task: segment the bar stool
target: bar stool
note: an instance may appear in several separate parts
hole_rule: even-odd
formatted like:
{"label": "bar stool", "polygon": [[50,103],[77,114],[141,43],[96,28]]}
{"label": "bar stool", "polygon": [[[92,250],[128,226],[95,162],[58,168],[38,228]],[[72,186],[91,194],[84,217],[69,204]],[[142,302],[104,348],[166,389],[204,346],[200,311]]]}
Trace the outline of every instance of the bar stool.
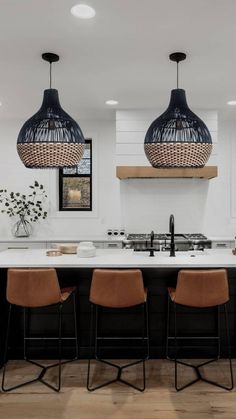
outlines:
{"label": "bar stool", "polygon": [[[229,330],[227,307],[227,303],[229,300],[229,294],[227,272],[225,269],[210,270],[200,270],[179,270],[176,288],[168,288],[168,297],[167,329],[166,358],[175,362],[175,387],[178,392],[200,380],[227,390],[233,390],[233,379]],[[177,359],[177,343],[178,339],[196,339],[192,337],[177,336],[177,307],[180,306],[200,308],[217,307],[218,313],[218,336],[198,337],[198,339],[216,339],[218,343],[218,354],[216,358],[207,361],[195,366]],[[220,305],[224,308],[226,330],[228,350],[228,354],[230,374],[231,383],[229,387],[220,384],[214,381],[209,380],[202,376],[200,368],[217,360],[220,358]],[[180,364],[193,368],[196,374],[196,379],[182,386],[178,387],[178,364]],[[174,306],[174,336],[169,336],[170,310],[170,300]],[[175,358],[169,358],[169,340],[174,338],[175,348]]]}
{"label": "bar stool", "polygon": [[[118,381],[127,385],[141,392],[145,390],[145,362],[149,357],[148,311],[147,302],[147,291],[144,287],[142,275],[142,271],[134,269],[126,270],[95,269],[93,273],[89,299],[91,303],[90,338],[90,357],[88,361],[87,388],[90,392]],[[122,366],[118,365],[98,357],[98,341],[105,339],[105,337],[98,336],[98,306],[107,308],[116,309],[127,308],[135,306],[142,306],[143,324],[142,336],[132,338],[135,339],[142,339],[142,343],[146,342],[146,356],[139,360]],[[114,367],[118,370],[116,378],[93,387],[90,384],[90,370],[92,341],[92,337],[94,326],[94,307],[95,309],[95,338],[94,355],[96,360],[108,365]],[[143,370],[143,386],[139,387],[121,378],[122,371],[127,368],[138,364],[142,362]],[[110,337],[107,339],[119,339],[116,337]]]}
{"label": "bar stool", "polygon": [[[59,393],[61,386],[61,366],[78,358],[78,342],[76,316],[76,302],[75,297],[76,287],[64,288],[60,289],[56,271],[55,269],[50,268],[48,269],[8,269],[7,278],[7,284],[6,297],[9,304],[8,320],[7,327],[4,360],[4,366],[2,380],[2,391],[7,392],[35,382],[39,381],[55,391]],[[46,337],[38,338],[30,337],[26,337],[26,309],[40,308],[54,306],[58,308],[58,339],[58,362],[46,367],[39,363],[28,358],[27,355],[27,340],[42,339],[44,340],[56,338]],[[41,372],[36,378],[8,388],[5,387],[5,379],[7,367],[8,349],[9,336],[10,332],[11,315],[12,305],[22,307],[24,311],[24,360],[41,368]],[[64,303],[73,294],[74,335],[75,336],[68,338],[62,337],[62,308]],[[70,339],[75,340],[75,358],[61,362],[62,339]],[[58,385],[54,386],[43,379],[46,371],[54,367],[58,367]]]}

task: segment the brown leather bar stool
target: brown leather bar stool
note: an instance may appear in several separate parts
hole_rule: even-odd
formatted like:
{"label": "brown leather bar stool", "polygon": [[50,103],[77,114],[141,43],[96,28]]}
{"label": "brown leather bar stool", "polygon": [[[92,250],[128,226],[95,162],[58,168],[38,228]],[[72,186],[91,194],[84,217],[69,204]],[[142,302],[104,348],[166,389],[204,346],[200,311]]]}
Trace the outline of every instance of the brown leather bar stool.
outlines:
{"label": "brown leather bar stool", "polygon": [[[226,269],[200,270],[179,270],[176,288],[168,288],[168,292],[169,296],[168,301],[167,328],[166,357],[175,362],[175,387],[177,391],[181,390],[201,380],[227,390],[232,390],[234,385],[233,380],[230,341],[228,320],[227,307],[227,303],[229,300],[229,294],[227,273]],[[201,309],[202,308],[217,307],[218,313],[218,336],[189,337],[177,336],[177,306],[193,307]],[[214,339],[218,341],[218,354],[216,358],[207,361],[195,366],[177,359],[177,345],[178,339]],[[202,376],[200,368],[217,360],[220,358],[220,305],[224,308],[229,360],[230,376],[231,383],[229,387],[220,384],[214,381],[209,380]],[[193,368],[196,374],[196,379],[180,387],[178,385],[178,372],[177,367],[180,364]],[[174,306],[174,336],[169,336],[170,308],[170,301],[172,301]],[[174,338],[175,348],[175,358],[169,358],[169,340]]]}
{"label": "brown leather bar stool", "polygon": [[[4,365],[2,381],[2,390],[5,392],[13,390],[34,382],[39,381],[55,391],[60,391],[61,383],[61,366],[66,363],[78,359],[78,342],[76,316],[76,302],[75,297],[76,287],[66,288],[60,289],[56,271],[55,269],[50,268],[48,269],[8,269],[6,297],[9,304],[8,322],[7,327],[4,360]],[[26,309],[43,308],[41,307],[56,306],[58,309],[58,356],[59,362],[46,367],[28,358],[26,352],[26,344],[27,340],[41,339],[42,338],[26,337]],[[24,311],[24,360],[41,368],[41,372],[36,378],[8,388],[5,387],[5,379],[7,366],[8,348],[12,305],[23,307]],[[74,325],[75,337],[67,338],[62,337],[62,311],[63,303],[73,294],[73,303]],[[62,339],[71,339],[75,340],[75,358],[67,361],[61,361]],[[54,367],[58,367],[58,385],[54,386],[43,379],[46,371]],[[56,338],[42,337],[43,340]]]}
{"label": "brown leather bar stool", "polygon": [[[142,275],[142,271],[135,269],[125,270],[95,269],[93,273],[92,281],[90,291],[91,312],[90,333],[90,357],[88,363],[87,386],[88,391],[92,391],[118,381],[140,391],[145,391],[145,360],[149,358],[149,345],[148,322],[147,291],[144,287]],[[135,306],[141,306],[143,317],[143,329],[142,337],[135,337],[131,339],[142,339],[142,343],[146,342],[146,355],[141,359],[123,366],[119,366],[113,363],[98,357],[98,341],[105,339],[105,337],[98,336],[98,306],[107,308],[116,309],[127,308]],[[108,365],[114,367],[118,370],[116,378],[93,387],[90,386],[90,367],[91,359],[92,339],[94,324],[94,307],[95,309],[95,335],[94,356],[96,360]],[[139,387],[126,381],[121,378],[122,372],[124,369],[140,363],[143,365],[143,386]],[[110,337],[107,339],[117,339],[117,337]]]}

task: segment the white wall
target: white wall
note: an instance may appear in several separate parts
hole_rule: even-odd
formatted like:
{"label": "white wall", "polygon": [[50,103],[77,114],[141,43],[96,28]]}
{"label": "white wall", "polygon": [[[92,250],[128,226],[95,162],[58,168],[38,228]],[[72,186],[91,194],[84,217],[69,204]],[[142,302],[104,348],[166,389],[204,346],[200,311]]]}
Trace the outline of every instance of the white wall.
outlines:
{"label": "white wall", "polygon": [[[24,121],[1,121],[0,126],[0,189],[4,187],[9,190],[24,192],[28,191],[28,187],[35,179],[43,184],[48,192],[49,200],[49,217],[44,221],[33,225],[35,237],[43,236],[72,237],[78,237],[86,235],[99,236],[104,234],[108,228],[118,228],[122,225],[120,223],[119,190],[119,182],[115,176],[115,117],[113,113],[111,117],[97,120],[92,117],[80,119],[79,122],[85,136],[93,139],[93,182],[93,206],[94,208],[92,213],[87,212],[81,213],[58,212],[58,180],[57,182],[58,171],[54,169],[50,170],[28,169],[24,167],[19,158],[16,149],[16,141],[18,133]],[[5,214],[0,214],[0,235],[3,237],[11,236],[10,228],[12,220]]]}
{"label": "white wall", "polygon": [[[130,231],[139,232],[146,232],[152,230],[163,232],[168,231],[168,220],[171,213],[175,214],[176,232],[202,232],[210,236],[231,236],[236,230],[236,219],[232,218],[230,206],[232,197],[231,178],[231,137],[232,128],[228,122],[221,121],[218,133],[218,116],[216,111],[200,111],[195,112],[205,121],[211,133],[213,141],[213,153],[207,165],[219,165],[219,177],[210,181],[201,179],[130,179],[121,181],[121,209],[125,227]],[[134,111],[117,111],[116,131],[117,129],[116,149],[117,165],[150,165],[143,151],[143,143],[146,132],[151,122],[162,112],[142,110]],[[235,218],[236,216],[236,192],[235,194]]]}
{"label": "white wall", "polygon": [[[26,169],[21,162],[16,151],[16,138],[23,121],[2,120],[0,124],[0,187],[22,192],[27,192],[27,186],[36,179],[43,183],[48,192],[49,200],[49,216],[47,220],[34,225],[34,238],[49,236],[78,238],[82,236],[100,236],[105,234],[107,229],[125,227],[127,232],[147,232],[153,229],[157,232],[167,232],[170,212],[175,215],[176,231],[183,232],[202,232],[210,236],[234,236],[236,232],[236,145],[235,139],[236,123],[219,118],[217,124],[217,113],[213,111],[197,111],[211,130],[214,142],[214,151],[209,164],[218,165],[219,171],[219,177],[211,180],[193,179],[133,179],[122,181],[115,178],[116,165],[149,165],[143,150],[143,139],[149,124],[160,112],[156,111],[117,111],[117,122],[114,114],[106,117],[95,118],[92,116],[80,118],[79,122],[85,136],[93,138],[94,160],[94,209],[92,213],[58,213],[57,170],[36,170]],[[0,213],[0,237],[11,237],[10,227],[12,221],[5,215]]]}

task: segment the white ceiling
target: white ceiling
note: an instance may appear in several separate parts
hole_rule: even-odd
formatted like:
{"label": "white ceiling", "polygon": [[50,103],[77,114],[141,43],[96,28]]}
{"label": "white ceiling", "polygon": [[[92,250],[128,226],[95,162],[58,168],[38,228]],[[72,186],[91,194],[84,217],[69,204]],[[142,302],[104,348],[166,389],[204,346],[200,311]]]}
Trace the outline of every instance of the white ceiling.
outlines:
{"label": "white ceiling", "polygon": [[165,108],[168,103],[170,89],[175,87],[175,64],[168,60],[168,54],[177,50],[187,52],[188,58],[180,67],[180,87],[186,88],[189,105],[196,108],[225,108],[227,100],[236,99],[236,23],[236,0],[86,0],[80,1],[95,7],[97,14],[93,20],[78,20],[70,14],[70,8],[78,2],[74,0],[0,0],[0,100],[3,104],[0,110],[0,117],[29,117],[40,107],[43,89],[48,87],[48,65],[41,60],[41,53],[49,51],[57,53],[61,56],[60,62],[55,64],[53,73],[54,85],[59,90],[62,106],[76,116],[85,110],[101,111],[108,107],[103,103],[108,99],[118,99],[120,108]]}

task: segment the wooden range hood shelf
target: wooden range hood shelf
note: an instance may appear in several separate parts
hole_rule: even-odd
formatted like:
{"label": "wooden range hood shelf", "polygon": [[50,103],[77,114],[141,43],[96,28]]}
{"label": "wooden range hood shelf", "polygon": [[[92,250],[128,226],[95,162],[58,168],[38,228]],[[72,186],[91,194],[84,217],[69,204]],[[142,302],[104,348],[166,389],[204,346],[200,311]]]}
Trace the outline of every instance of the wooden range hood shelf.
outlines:
{"label": "wooden range hood shelf", "polygon": [[214,178],[218,176],[218,171],[217,166],[206,166],[202,168],[162,168],[156,169],[150,166],[116,166],[116,175],[120,180],[136,178],[195,178],[210,179]]}

